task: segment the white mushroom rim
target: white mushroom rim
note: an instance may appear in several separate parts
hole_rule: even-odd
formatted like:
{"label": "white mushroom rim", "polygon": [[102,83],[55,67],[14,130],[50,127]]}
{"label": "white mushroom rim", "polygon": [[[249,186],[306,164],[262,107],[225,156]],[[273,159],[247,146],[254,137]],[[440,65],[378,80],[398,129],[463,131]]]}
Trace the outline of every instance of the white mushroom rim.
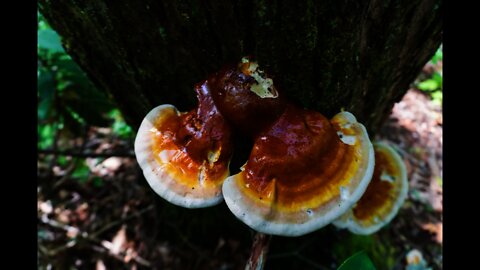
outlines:
{"label": "white mushroom rim", "polygon": [[[213,189],[206,190],[201,188],[191,189],[193,188],[178,182],[168,171],[166,166],[171,158],[166,157],[174,154],[171,150],[161,151],[157,160],[152,150],[153,140],[152,133],[159,132],[157,128],[154,124],[162,114],[175,112],[178,116],[180,113],[173,105],[165,104],[154,108],[147,115],[142,122],[136,136],[134,147],[137,161],[142,169],[145,177],[151,188],[160,196],[171,203],[180,206],[188,208],[199,208],[212,206],[221,203],[223,199],[221,185]],[[200,169],[195,179],[202,179],[202,170]],[[228,167],[225,177],[229,176]]]}
{"label": "white mushroom rim", "polygon": [[374,142],[374,149],[381,149],[387,152],[399,168],[400,175],[394,178],[391,176],[386,177],[384,173],[381,174],[381,181],[387,181],[393,184],[394,179],[398,181],[396,186],[399,186],[400,190],[397,196],[390,212],[386,216],[382,217],[375,216],[374,220],[375,224],[368,226],[363,226],[357,222],[353,214],[353,209],[349,210],[338,219],[333,222],[334,225],[339,228],[345,228],[355,234],[366,235],[373,234],[392,221],[397,214],[404,202],[408,194],[408,183],[406,167],[403,161],[397,152],[389,145],[383,142]]}
{"label": "white mushroom rim", "polygon": [[339,187],[339,195],[330,203],[319,211],[315,209],[304,209],[302,214],[304,221],[300,222],[291,221],[289,222],[285,221],[286,214],[277,212],[271,208],[258,207],[253,200],[243,194],[239,185],[239,178],[242,173],[228,177],[223,184],[223,191],[225,202],[234,215],[248,226],[257,231],[267,234],[286,236],[300,236],[317,230],[329,224],[348,210],[358,201],[365,191],[372,177],[374,165],[374,151],[366,130],[364,126],[356,121],[356,119],[350,112],[341,112],[334,117],[331,121],[335,119],[340,126],[347,125],[356,127],[358,131],[357,140],[360,144],[360,149],[362,157],[364,157],[359,173],[350,179],[350,182],[355,182],[357,186],[343,187]]}

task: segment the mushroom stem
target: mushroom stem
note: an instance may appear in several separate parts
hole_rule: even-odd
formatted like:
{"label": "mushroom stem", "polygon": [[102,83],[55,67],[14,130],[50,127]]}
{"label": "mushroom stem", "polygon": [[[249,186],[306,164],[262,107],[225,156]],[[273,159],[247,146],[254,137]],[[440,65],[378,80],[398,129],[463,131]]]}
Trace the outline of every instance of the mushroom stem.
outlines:
{"label": "mushroom stem", "polygon": [[271,235],[267,235],[259,232],[257,232],[254,238],[249,259],[248,260],[246,265],[245,270],[262,270],[266,260],[266,255],[268,251],[269,245],[271,239]]}

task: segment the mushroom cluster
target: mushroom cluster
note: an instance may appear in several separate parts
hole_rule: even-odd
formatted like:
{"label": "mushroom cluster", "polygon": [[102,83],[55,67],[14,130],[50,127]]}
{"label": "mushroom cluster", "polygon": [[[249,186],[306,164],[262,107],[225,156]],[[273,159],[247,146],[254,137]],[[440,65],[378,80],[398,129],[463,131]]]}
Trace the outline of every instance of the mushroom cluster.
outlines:
{"label": "mushroom cluster", "polygon": [[[149,184],[156,193],[171,203],[188,208],[208,207],[220,203],[224,199],[231,212],[246,225],[262,233],[286,236],[297,236],[306,234],[334,222],[337,226],[350,229],[353,233],[371,233],[390,221],[405,198],[406,180],[403,164],[391,149],[381,144],[375,145],[375,151],[365,128],[351,113],[342,111],[330,119],[318,112],[301,108],[286,99],[256,62],[244,57],[238,65],[227,66],[195,86],[198,100],[198,107],[188,112],[179,112],[173,105],[161,105],[149,112],[139,128],[135,142],[135,151],[137,159]],[[241,169],[240,173],[229,176],[229,163],[233,154],[233,134],[240,134],[252,140],[253,146],[248,159]]]}

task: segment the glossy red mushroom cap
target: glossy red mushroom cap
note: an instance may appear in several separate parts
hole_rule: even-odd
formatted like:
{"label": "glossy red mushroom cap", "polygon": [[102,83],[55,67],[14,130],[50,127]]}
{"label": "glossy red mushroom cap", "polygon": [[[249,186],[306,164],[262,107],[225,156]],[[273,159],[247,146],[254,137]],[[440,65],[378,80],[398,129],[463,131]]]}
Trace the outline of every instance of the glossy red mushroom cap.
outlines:
{"label": "glossy red mushroom cap", "polygon": [[196,90],[199,103],[197,108],[189,112],[181,113],[174,106],[166,104],[154,108],[144,119],[137,133],[135,144],[135,151],[137,159],[149,184],[156,193],[171,203],[188,208],[206,207],[220,203],[223,199],[221,189],[223,181],[229,174],[228,166],[232,152],[231,135],[230,127],[216,108],[211,97],[207,84],[204,83],[196,86]]}
{"label": "glossy red mushroom cap", "polygon": [[278,90],[271,79],[262,71],[258,67],[257,63],[244,58],[242,62],[237,66],[229,66],[216,73],[207,80],[211,89],[213,99],[218,109],[224,116],[242,135],[246,135],[251,137],[257,135],[261,130],[275,121],[284,111],[287,103],[285,98]]}
{"label": "glossy red mushroom cap", "polygon": [[223,192],[227,205],[236,216],[250,227],[262,233],[287,236],[299,236],[316,230],[330,223],[346,211],[358,200],[365,190],[372,176],[374,163],[373,149],[365,129],[352,114],[345,112],[340,113],[330,120],[317,112],[300,109],[290,104],[283,114],[268,128],[260,133],[257,137],[248,162],[243,167],[243,171],[228,178],[223,185]]}

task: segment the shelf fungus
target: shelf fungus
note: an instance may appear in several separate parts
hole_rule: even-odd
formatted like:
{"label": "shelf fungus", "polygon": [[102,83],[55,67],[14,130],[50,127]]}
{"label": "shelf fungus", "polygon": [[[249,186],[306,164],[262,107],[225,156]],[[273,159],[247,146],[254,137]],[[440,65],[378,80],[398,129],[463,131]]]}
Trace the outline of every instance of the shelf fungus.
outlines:
{"label": "shelf fungus", "polygon": [[[375,155],[365,127],[349,112],[340,112],[330,120],[318,112],[301,108],[288,101],[275,86],[272,78],[259,68],[257,63],[245,58],[237,65],[230,65],[213,74],[204,82],[195,86],[199,103],[197,108],[189,112],[179,112],[173,105],[161,105],[152,110],[142,122],[135,141],[135,151],[137,159],[150,186],[163,198],[176,205],[192,208],[211,206],[225,200],[232,213],[250,227],[262,233],[287,236],[297,236],[306,234],[329,224],[354,206],[366,190],[374,171]],[[229,177],[229,162],[233,152],[233,135],[247,137],[253,141],[253,148],[247,161],[238,174]]]}
{"label": "shelf fungus", "polygon": [[337,220],[333,224],[340,228],[348,228],[352,233],[359,234],[370,234],[374,233],[390,222],[396,215],[406,198],[408,190],[408,184],[405,166],[402,160],[393,148],[384,143],[374,143],[375,158],[376,162],[372,179],[364,194],[354,207],[348,211]]}
{"label": "shelf fungus", "polygon": [[302,109],[290,104],[273,124],[267,127],[255,137],[253,149],[247,162],[240,173],[227,178],[223,186],[223,192],[226,203],[235,216],[252,228],[262,233],[286,236],[297,236],[309,233],[330,223],[352,207],[364,192],[373,174],[374,160],[373,148],[365,129],[350,112],[342,112],[336,115],[330,120],[318,112]]}
{"label": "shelf fungus", "polygon": [[184,207],[191,208],[207,207],[220,203],[223,199],[221,189],[224,179],[229,176],[229,163],[233,150],[230,127],[223,117],[218,111],[213,101],[207,81],[195,86],[198,100],[198,107],[188,112],[180,112],[172,105],[161,105],[150,111],[141,124],[135,140],[135,152],[137,160],[143,171],[145,177],[149,184],[156,193],[171,203]]}

